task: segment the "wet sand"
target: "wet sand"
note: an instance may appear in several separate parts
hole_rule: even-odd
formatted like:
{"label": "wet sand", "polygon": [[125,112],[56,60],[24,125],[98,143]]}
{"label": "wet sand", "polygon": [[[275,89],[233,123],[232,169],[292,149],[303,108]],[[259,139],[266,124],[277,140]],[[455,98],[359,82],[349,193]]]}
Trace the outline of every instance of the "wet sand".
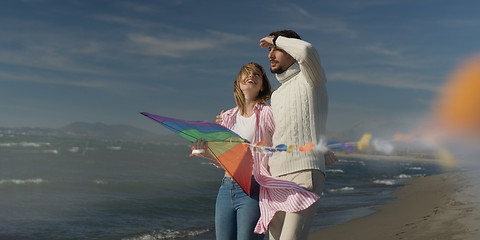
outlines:
{"label": "wet sand", "polygon": [[395,192],[394,196],[398,198],[387,205],[375,207],[376,212],[368,216],[350,221],[342,225],[324,228],[311,233],[309,240],[339,239],[344,240],[353,239],[358,240],[367,239],[371,240],[402,239],[449,239],[465,239],[469,240],[480,239],[480,171],[468,171],[466,172],[455,172],[413,179],[409,181],[405,187]]}

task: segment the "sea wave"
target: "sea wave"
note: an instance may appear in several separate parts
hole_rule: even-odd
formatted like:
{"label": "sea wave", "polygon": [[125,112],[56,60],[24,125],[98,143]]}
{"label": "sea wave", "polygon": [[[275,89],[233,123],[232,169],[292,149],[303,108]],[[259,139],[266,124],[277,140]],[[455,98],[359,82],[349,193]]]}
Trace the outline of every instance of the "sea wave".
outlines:
{"label": "sea wave", "polygon": [[36,147],[49,146],[52,144],[49,142],[37,142],[39,143],[35,142],[21,142],[18,144],[22,147]]}
{"label": "sea wave", "polygon": [[45,153],[49,153],[57,155],[59,154],[59,151],[56,149],[48,149],[50,150],[46,150],[42,151]]}
{"label": "sea wave", "polygon": [[195,237],[200,235],[211,231],[211,229],[202,229],[190,230],[180,231],[168,229],[164,229],[166,230],[158,230],[150,232],[137,234],[137,235],[122,238],[122,240],[153,240],[174,239],[179,239]]}
{"label": "sea wave", "polygon": [[0,143],[0,147],[18,147],[16,146],[23,147],[31,147],[38,148],[44,146],[49,146],[52,144],[49,142],[12,142],[8,142],[6,143]]}
{"label": "sea wave", "polygon": [[345,172],[341,169],[327,169],[326,172],[329,173],[343,173]]}
{"label": "sea wave", "polygon": [[384,179],[382,180],[374,180],[373,183],[378,184],[389,185],[389,186],[397,184],[396,180],[392,179]]}
{"label": "sea wave", "polygon": [[16,146],[16,143],[0,143],[0,147],[11,147]]}
{"label": "sea wave", "polygon": [[108,184],[108,182],[101,180],[93,180],[92,182],[99,185],[104,185]]}
{"label": "sea wave", "polygon": [[76,146],[74,147],[70,147],[72,148],[68,149],[68,151],[74,153],[78,152],[80,148]]}
{"label": "sea wave", "polygon": [[330,189],[327,191],[332,192],[347,191],[352,191],[356,189],[353,187],[345,186],[347,187],[338,188],[334,189]]}
{"label": "sea wave", "polygon": [[407,169],[412,170],[416,170],[421,171],[419,170],[424,170],[424,168],[422,167],[411,167]]}
{"label": "sea wave", "polygon": [[0,184],[37,184],[46,183],[47,181],[41,178],[38,178],[34,179],[14,179],[0,180]]}
{"label": "sea wave", "polygon": [[121,146],[108,146],[107,149],[110,150],[117,150],[117,151],[122,149]]}
{"label": "sea wave", "polygon": [[359,162],[355,160],[351,160],[339,159],[339,161],[337,162],[342,163],[355,163],[355,164]]}

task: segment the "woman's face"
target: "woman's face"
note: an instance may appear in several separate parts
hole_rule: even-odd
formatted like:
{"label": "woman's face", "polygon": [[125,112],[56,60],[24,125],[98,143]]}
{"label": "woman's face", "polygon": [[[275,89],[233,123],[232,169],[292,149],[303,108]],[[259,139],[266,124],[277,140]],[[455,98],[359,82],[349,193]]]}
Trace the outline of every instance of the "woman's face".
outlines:
{"label": "woman's face", "polygon": [[244,95],[248,94],[251,95],[258,96],[259,92],[264,89],[263,88],[263,84],[262,75],[260,72],[256,71],[252,71],[247,74],[243,74],[239,85]]}

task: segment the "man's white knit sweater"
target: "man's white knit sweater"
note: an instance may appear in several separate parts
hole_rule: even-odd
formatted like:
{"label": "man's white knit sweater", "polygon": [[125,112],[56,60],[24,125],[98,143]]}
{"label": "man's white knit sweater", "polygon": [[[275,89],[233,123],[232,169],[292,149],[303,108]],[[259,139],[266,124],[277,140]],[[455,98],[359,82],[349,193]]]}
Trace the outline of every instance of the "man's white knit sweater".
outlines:
{"label": "man's white knit sweater", "polygon": [[[271,102],[276,129],[273,136],[273,147],[279,144],[296,145],[304,145],[310,141],[316,145],[325,132],[328,107],[328,99],[326,87],[326,79],[320,63],[320,59],[317,52],[313,46],[309,43],[299,39],[287,38],[279,36],[276,40],[275,45],[284,50],[297,61],[281,74],[277,74],[276,76],[281,85],[278,89],[274,91],[271,98]],[[316,169],[325,173],[325,162],[323,153],[317,152],[306,152],[292,151],[291,153],[285,152],[277,152],[270,157],[269,166],[272,176],[278,176],[300,171],[305,170]]]}

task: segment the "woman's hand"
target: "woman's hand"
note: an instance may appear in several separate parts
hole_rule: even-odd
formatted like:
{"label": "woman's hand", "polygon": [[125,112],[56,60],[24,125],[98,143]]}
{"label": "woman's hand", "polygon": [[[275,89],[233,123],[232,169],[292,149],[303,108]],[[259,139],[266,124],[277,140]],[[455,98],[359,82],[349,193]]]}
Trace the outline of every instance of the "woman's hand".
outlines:
{"label": "woman's hand", "polygon": [[218,124],[222,124],[223,120],[221,116],[221,114],[222,114],[226,111],[222,110],[219,115],[216,116],[216,123]]}
{"label": "woman's hand", "polygon": [[193,144],[193,149],[198,150],[204,150],[208,148],[208,144],[206,140],[202,139],[197,139]]}
{"label": "woman's hand", "polygon": [[220,168],[221,168],[220,164],[217,161],[210,153],[208,150],[208,143],[206,140],[202,139],[198,139],[193,143],[192,150],[192,154],[189,156],[194,156],[192,155],[198,156],[202,156],[208,159],[212,165],[213,164],[215,167]]}

